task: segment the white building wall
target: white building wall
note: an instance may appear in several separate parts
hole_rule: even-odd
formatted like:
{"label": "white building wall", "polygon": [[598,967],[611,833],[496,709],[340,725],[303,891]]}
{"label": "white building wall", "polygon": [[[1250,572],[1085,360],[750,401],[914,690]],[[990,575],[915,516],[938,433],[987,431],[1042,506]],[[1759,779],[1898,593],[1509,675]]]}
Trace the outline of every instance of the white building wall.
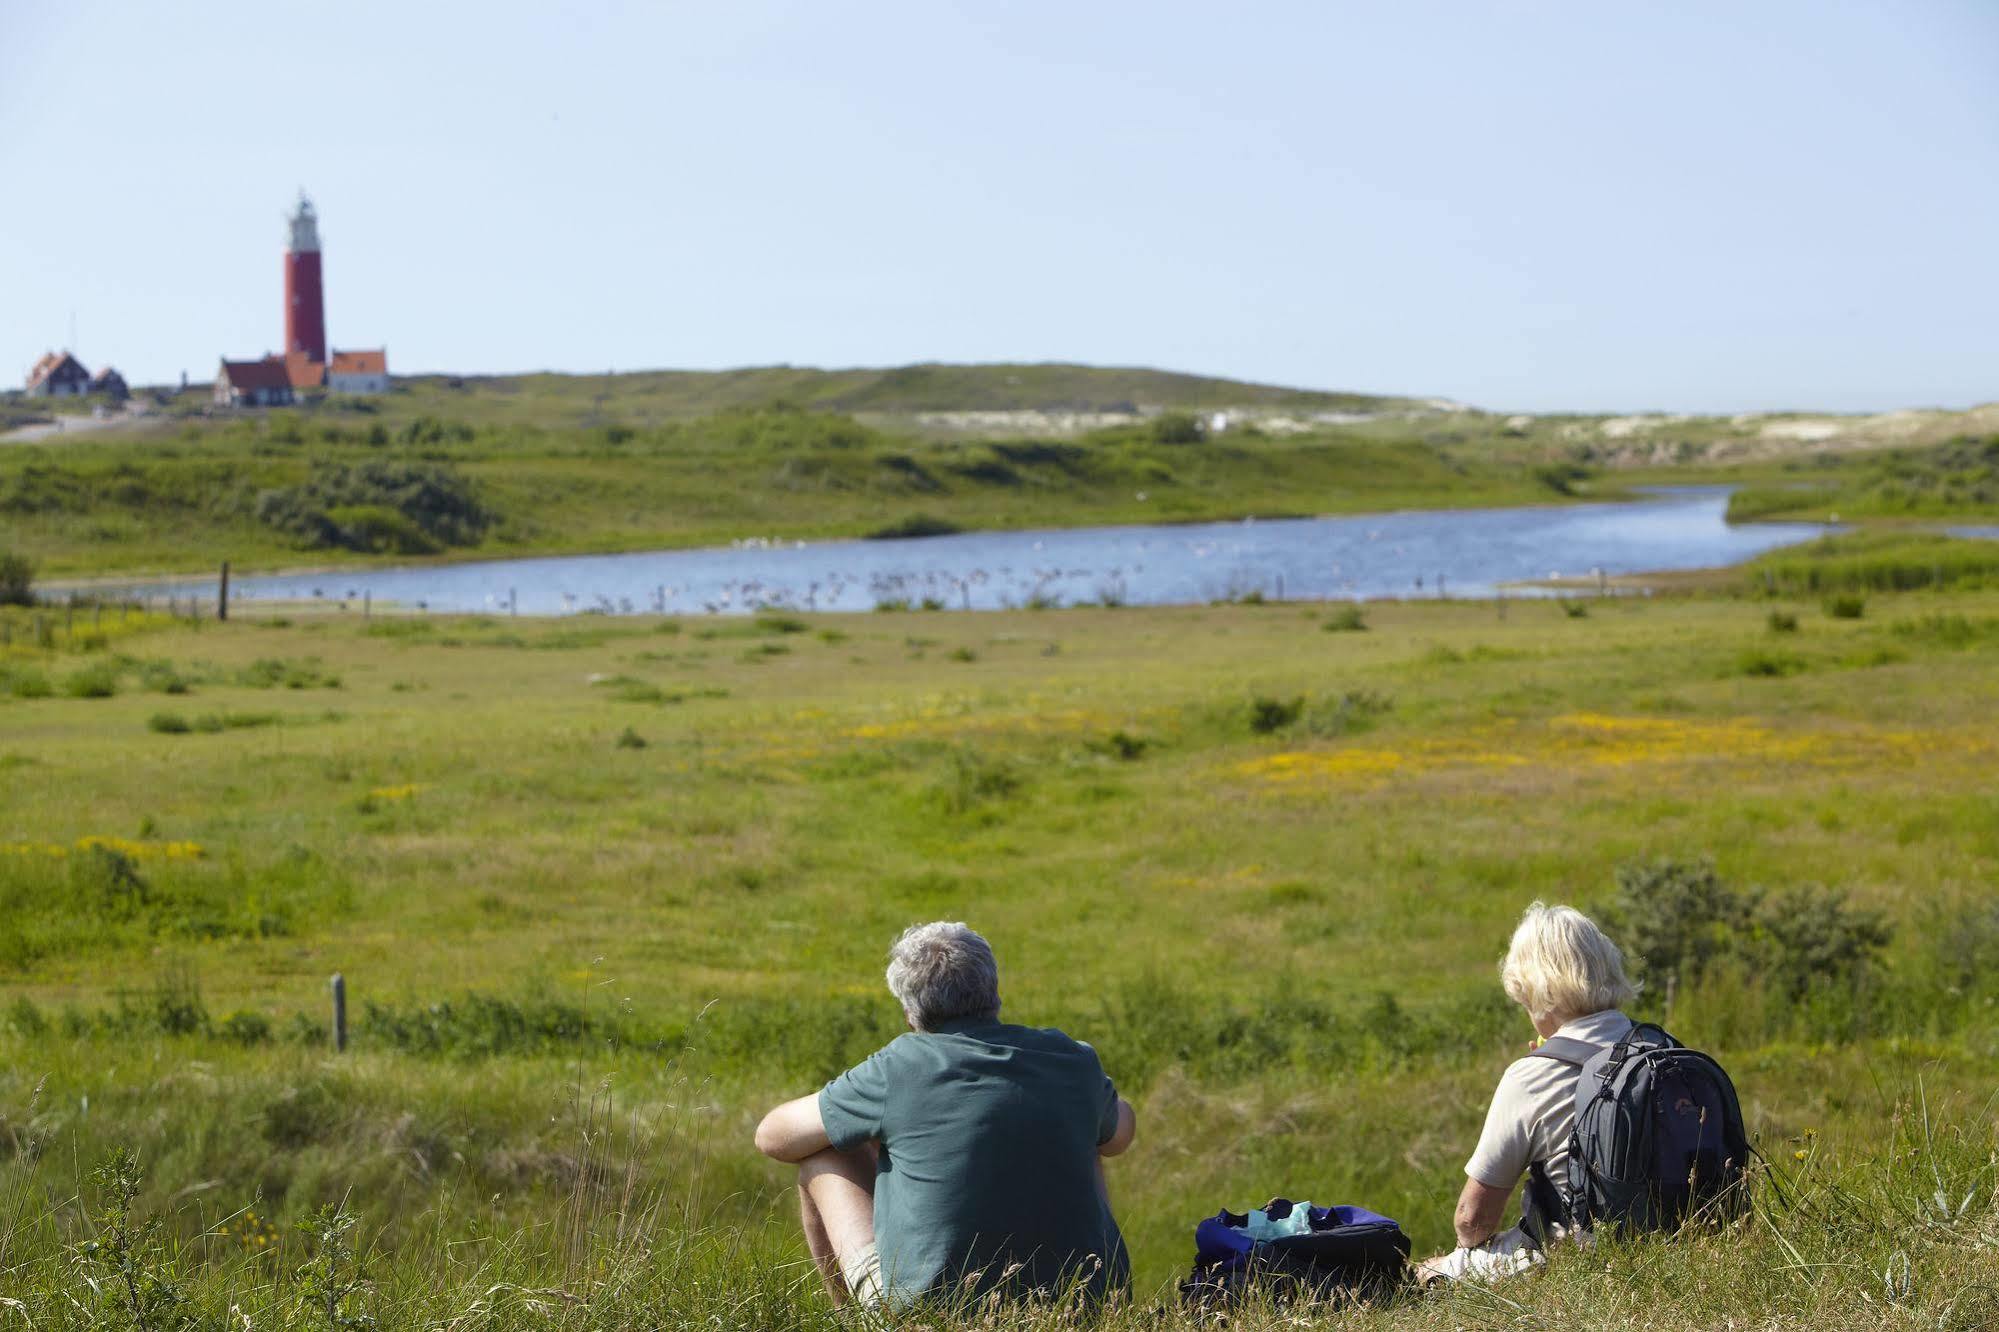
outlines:
{"label": "white building wall", "polygon": [[389,380],[386,374],[337,374],[329,371],[328,380],[329,389],[334,392],[351,393],[379,393],[388,391]]}

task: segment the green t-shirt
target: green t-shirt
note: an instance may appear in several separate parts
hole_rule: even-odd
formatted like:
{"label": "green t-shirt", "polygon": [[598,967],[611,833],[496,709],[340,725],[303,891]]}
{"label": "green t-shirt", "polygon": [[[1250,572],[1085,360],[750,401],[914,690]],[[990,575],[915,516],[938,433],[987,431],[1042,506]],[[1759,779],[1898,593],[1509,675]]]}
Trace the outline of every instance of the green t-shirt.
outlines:
{"label": "green t-shirt", "polygon": [[[881,1144],[873,1219],[887,1303],[903,1306],[934,1290],[948,1298],[995,1288],[1065,1292],[1080,1282],[1096,1297],[1129,1284],[1129,1257],[1100,1182],[1097,1148],[1116,1131],[1118,1096],[1092,1048],[1054,1030],[1030,1029],[983,1018],[944,1023],[936,1032],[908,1033],[826,1085],[818,1101],[831,1144],[847,1151],[871,1139]],[[968,1289],[956,1283],[974,1273]]]}

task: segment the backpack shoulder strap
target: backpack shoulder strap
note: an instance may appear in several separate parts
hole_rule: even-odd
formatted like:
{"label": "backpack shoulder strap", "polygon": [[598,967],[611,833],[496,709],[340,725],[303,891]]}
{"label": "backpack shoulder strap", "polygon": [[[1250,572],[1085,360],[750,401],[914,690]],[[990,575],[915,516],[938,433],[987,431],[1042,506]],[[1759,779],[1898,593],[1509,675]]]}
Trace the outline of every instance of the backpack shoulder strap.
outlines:
{"label": "backpack shoulder strap", "polygon": [[1548,1038],[1530,1052],[1531,1056],[1547,1058],[1580,1068],[1586,1064],[1601,1051],[1602,1047],[1586,1042],[1566,1037],[1557,1036]]}

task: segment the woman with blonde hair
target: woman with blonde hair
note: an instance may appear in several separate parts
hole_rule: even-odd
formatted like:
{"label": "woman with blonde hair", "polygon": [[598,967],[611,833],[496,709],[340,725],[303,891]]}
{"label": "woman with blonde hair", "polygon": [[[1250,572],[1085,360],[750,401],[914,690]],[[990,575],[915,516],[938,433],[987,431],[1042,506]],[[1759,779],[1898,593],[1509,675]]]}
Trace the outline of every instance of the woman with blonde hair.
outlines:
{"label": "woman with blonde hair", "polygon": [[[1635,1024],[1622,1010],[1640,989],[1627,975],[1621,951],[1591,919],[1571,907],[1536,902],[1525,911],[1499,971],[1507,997],[1523,1006],[1541,1040],[1533,1053],[1512,1063],[1498,1082],[1477,1147],[1465,1167],[1467,1178],[1454,1217],[1458,1249],[1420,1265],[1423,1276],[1432,1279],[1499,1276],[1522,1270],[1539,1260],[1540,1249],[1563,1233],[1566,1213],[1557,1182],[1565,1179],[1575,1119],[1576,1091],[1584,1060],[1626,1038]],[[1524,1176],[1528,1180],[1521,1224],[1501,1231],[1506,1204]]]}

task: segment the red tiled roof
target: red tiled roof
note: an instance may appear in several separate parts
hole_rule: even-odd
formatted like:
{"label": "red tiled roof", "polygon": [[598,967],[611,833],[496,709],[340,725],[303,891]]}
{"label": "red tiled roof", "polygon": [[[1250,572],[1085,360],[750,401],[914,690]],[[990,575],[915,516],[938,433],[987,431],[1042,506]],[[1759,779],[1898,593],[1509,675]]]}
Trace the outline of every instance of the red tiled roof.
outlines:
{"label": "red tiled roof", "polygon": [[346,351],[335,350],[331,352],[330,371],[336,374],[356,375],[367,374],[386,374],[386,351],[382,350]]}
{"label": "red tiled roof", "polygon": [[266,390],[292,387],[285,360],[273,356],[254,361],[221,361],[221,374],[231,388],[240,391]]}
{"label": "red tiled roof", "polygon": [[294,351],[286,354],[284,362],[290,385],[296,389],[324,386],[327,366],[311,360],[303,351]]}

